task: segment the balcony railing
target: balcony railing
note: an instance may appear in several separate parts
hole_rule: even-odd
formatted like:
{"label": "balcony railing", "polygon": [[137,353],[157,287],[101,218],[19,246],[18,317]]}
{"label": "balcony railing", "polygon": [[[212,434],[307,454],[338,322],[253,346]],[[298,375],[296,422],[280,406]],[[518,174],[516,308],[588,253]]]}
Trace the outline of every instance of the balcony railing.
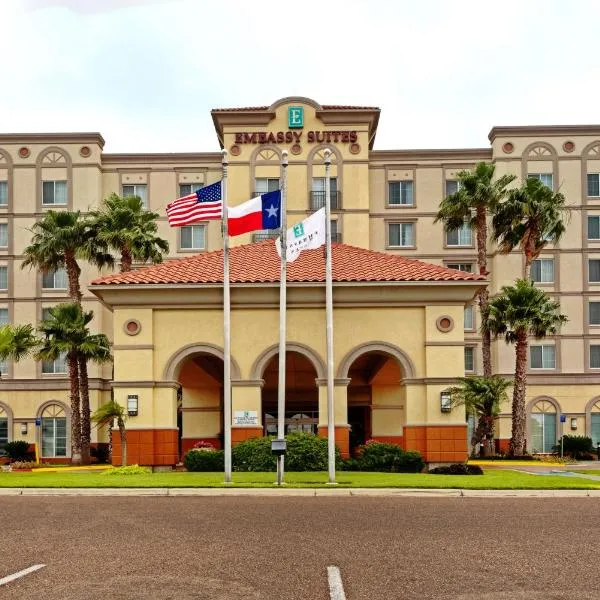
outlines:
{"label": "balcony railing", "polygon": [[[311,210],[315,211],[320,209],[324,207],[326,199],[325,191],[311,191],[310,206]],[[331,210],[337,210],[341,208],[341,193],[338,191],[331,191]]]}
{"label": "balcony railing", "polygon": [[263,241],[271,239],[275,239],[281,235],[278,229],[276,230],[266,230],[257,232],[253,234],[252,238],[254,243],[255,242]]}

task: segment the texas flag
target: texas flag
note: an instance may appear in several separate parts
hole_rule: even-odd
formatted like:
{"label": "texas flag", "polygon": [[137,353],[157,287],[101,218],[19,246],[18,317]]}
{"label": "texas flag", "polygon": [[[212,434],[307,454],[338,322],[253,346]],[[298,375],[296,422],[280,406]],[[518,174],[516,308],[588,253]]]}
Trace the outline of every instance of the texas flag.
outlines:
{"label": "texas flag", "polygon": [[230,236],[235,236],[258,230],[276,229],[280,228],[281,220],[281,190],[276,190],[256,197],[240,205],[228,208],[228,231]]}

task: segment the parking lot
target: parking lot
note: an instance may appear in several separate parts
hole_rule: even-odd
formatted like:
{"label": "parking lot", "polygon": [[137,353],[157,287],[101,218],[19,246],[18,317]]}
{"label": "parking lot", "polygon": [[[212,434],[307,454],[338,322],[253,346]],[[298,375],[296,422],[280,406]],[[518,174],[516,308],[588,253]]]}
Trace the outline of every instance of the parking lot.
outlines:
{"label": "parking lot", "polygon": [[3,497],[3,550],[0,554],[0,579],[36,564],[46,566],[0,587],[1,599],[43,598],[51,600],[122,598],[183,599],[334,599],[328,581],[328,567],[338,567],[346,599],[430,599],[481,600],[528,599],[539,600],[599,598],[600,572],[592,564],[600,549],[600,502],[597,498],[547,499],[405,498],[233,497],[195,498],[27,497]]}

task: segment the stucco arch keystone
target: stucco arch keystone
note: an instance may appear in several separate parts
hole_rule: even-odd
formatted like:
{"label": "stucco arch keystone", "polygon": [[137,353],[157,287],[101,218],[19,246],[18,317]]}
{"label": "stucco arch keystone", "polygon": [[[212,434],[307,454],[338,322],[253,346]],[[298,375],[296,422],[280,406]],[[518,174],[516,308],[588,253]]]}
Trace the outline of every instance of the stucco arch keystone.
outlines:
{"label": "stucco arch keystone", "polygon": [[[199,354],[207,354],[212,355],[224,360],[224,352],[222,348],[213,344],[201,343],[189,344],[181,348],[171,355],[167,362],[163,372],[163,381],[177,381],[183,363],[186,359]],[[231,379],[241,379],[240,371],[238,362],[231,356]]]}
{"label": "stucco arch keystone", "polygon": [[[321,357],[311,348],[304,344],[292,342],[286,342],[286,352],[296,352],[306,357],[313,365],[317,373],[317,378],[326,378],[326,368],[325,363]],[[264,371],[268,363],[279,351],[279,344],[274,344],[263,351],[253,363],[250,373],[250,379],[262,379]]]}
{"label": "stucco arch keystone", "polygon": [[412,379],[416,377],[416,369],[412,360],[405,352],[398,347],[388,342],[380,341],[372,341],[358,346],[349,351],[344,357],[339,365],[336,378],[348,378],[349,369],[354,361],[362,355],[369,352],[377,352],[387,354],[393,357],[398,361],[402,368],[403,374],[403,379]]}

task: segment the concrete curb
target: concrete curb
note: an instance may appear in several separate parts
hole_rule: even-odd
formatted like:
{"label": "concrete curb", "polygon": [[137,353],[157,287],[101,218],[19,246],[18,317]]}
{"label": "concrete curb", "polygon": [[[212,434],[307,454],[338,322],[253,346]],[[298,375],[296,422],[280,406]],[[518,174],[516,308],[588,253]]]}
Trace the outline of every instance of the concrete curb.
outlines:
{"label": "concrete curb", "polygon": [[530,490],[488,490],[454,489],[388,488],[286,488],[282,489],[264,488],[0,488],[0,496],[84,496],[139,497],[143,496],[162,497],[266,497],[359,497],[363,496],[388,497],[493,498],[539,498],[600,497],[600,489]]}

